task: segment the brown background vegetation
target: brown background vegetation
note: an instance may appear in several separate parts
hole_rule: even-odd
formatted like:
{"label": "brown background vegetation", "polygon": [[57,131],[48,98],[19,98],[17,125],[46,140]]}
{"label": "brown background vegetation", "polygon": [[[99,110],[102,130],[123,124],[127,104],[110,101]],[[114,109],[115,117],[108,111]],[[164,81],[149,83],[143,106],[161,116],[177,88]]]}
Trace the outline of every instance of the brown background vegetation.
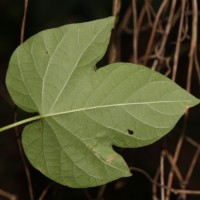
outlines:
{"label": "brown background vegetation", "polygon": [[[106,55],[100,64],[109,63],[120,61],[142,64],[160,72],[169,77],[200,99],[200,64],[199,25],[200,17],[199,6],[200,2],[196,0],[146,0],[142,1],[132,0],[80,1],[82,0],[64,1],[46,0],[22,1],[0,0],[0,19],[1,23],[0,38],[0,126],[7,125],[28,115],[15,108],[7,92],[5,85],[5,77],[9,59],[14,49],[28,37],[44,29],[58,26],[63,24],[87,21],[112,15],[116,16],[116,21],[110,45]],[[82,189],[73,189],[59,185],[46,178],[30,166],[23,153],[20,140],[22,127],[5,132],[0,134],[0,199],[32,200],[37,199],[59,200],[70,199],[104,199],[113,200],[122,199],[127,200],[131,199],[144,200],[171,200],[175,199],[184,200],[200,200],[200,162],[199,158],[200,152],[200,105],[189,111],[179,122],[172,132],[162,139],[154,144],[146,147],[135,149],[115,149],[125,158],[133,173],[131,178],[118,180],[101,187]]]}

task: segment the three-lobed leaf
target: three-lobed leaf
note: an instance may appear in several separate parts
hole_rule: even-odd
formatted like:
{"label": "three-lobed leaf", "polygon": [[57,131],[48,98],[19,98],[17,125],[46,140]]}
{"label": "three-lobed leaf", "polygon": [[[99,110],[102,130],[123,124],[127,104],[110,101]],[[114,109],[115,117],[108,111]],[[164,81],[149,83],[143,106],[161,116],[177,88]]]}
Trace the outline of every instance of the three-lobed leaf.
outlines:
{"label": "three-lobed leaf", "polygon": [[188,93],[166,77],[143,66],[124,63],[112,64],[96,70],[95,65],[103,56],[107,48],[114,19],[109,18],[84,23],[68,25],[53,29],[43,31],[30,38],[15,51],[10,61],[6,82],[11,97],[18,106],[28,112],[37,112],[41,119],[30,124],[24,128],[22,141],[25,152],[31,164],[48,177],[64,185],[81,188],[100,185],[119,178],[131,175],[128,167],[122,157],[113,150],[112,145],[120,147],[138,147],[150,144],[158,140],[171,130],[187,108],[198,104],[199,100]]}

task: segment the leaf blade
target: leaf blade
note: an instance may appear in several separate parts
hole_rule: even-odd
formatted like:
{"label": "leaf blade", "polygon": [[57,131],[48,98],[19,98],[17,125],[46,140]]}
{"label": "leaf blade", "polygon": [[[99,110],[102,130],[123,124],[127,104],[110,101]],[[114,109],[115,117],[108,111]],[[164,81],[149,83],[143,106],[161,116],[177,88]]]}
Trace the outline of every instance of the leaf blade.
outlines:
{"label": "leaf blade", "polygon": [[55,29],[44,31],[34,36],[17,49],[11,59],[6,81],[9,92],[17,105],[28,112],[38,112],[41,119],[25,127],[22,137],[22,141],[25,152],[30,162],[39,170],[48,177],[62,184],[72,187],[90,187],[100,185],[119,178],[131,175],[128,167],[122,157],[113,150],[112,145],[126,148],[144,146],[152,143],[159,139],[172,129],[188,107],[198,104],[199,100],[191,95],[167,78],[143,66],[124,63],[112,64],[94,71],[94,65],[101,59],[107,48],[113,21],[113,17],[86,23],[65,26]]}

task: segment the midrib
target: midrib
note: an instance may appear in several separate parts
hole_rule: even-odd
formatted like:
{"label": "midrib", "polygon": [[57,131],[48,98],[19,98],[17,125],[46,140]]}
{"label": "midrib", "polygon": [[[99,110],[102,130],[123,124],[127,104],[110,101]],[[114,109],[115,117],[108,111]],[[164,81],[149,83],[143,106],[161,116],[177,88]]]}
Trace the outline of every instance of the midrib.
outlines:
{"label": "midrib", "polygon": [[145,102],[141,102],[127,103],[113,104],[103,105],[87,107],[81,108],[70,110],[65,111],[61,112],[49,113],[41,115],[44,117],[48,117],[61,115],[73,113],[78,112],[93,110],[98,109],[104,108],[117,107],[123,106],[140,105],[156,104],[165,103],[176,103],[191,102],[188,100],[184,100],[186,101],[159,101]]}

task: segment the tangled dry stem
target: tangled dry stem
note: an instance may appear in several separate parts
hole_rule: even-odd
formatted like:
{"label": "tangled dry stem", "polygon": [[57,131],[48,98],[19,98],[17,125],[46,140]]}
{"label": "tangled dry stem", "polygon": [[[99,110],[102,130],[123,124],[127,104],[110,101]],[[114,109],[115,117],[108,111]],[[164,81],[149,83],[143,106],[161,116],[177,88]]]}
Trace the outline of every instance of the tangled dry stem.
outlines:
{"label": "tangled dry stem", "polygon": [[[176,80],[178,72],[182,70],[179,65],[179,61],[181,56],[181,47],[186,40],[191,42],[188,57],[188,70],[186,80],[186,90],[190,93],[192,85],[192,77],[194,69],[200,86],[200,66],[198,58],[197,40],[198,30],[198,1],[194,0],[190,1],[186,0],[181,0],[178,6],[176,5],[177,1],[163,1],[156,12],[151,4],[151,0],[145,0],[144,5],[139,14],[138,12],[136,0],[132,0],[132,4],[127,9],[121,21],[115,27],[115,39],[112,40],[113,45],[111,45],[110,52],[113,52],[111,48],[115,48],[115,62],[121,59],[121,33],[133,34],[133,53],[129,61],[133,61],[135,63],[140,63],[148,66],[155,70],[160,71],[166,70],[164,74],[172,78],[175,82]],[[135,170],[144,174],[152,184],[152,199],[155,200],[161,199],[162,200],[170,200],[171,193],[178,194],[182,200],[186,200],[187,195],[200,195],[200,190],[187,190],[186,188],[191,180],[194,169],[199,160],[200,150],[200,144],[186,135],[189,111],[184,117],[182,129],[174,153],[170,153],[168,149],[164,149],[161,153],[161,161],[153,180],[144,170],[135,168]],[[179,165],[178,167],[177,162],[181,156],[181,150],[183,149],[186,142],[193,146],[196,150],[190,164],[189,164],[187,173],[184,178]],[[169,55],[165,52],[168,46],[172,45],[169,40],[169,37],[175,26],[178,26],[178,33],[175,43],[175,51]],[[142,53],[137,52],[140,41],[139,36],[145,31],[150,34],[149,39],[146,46],[147,46],[146,51]],[[180,184],[180,189],[173,189],[173,183],[176,178]],[[170,164],[171,168],[170,171],[165,170],[165,165],[166,161]],[[133,25],[131,29],[128,26],[131,16],[133,19]],[[189,23],[188,15],[192,17],[192,23]],[[161,187],[161,193],[158,192],[158,187]],[[120,14],[118,9],[118,18]],[[167,181],[165,178],[167,173]],[[159,176],[160,178],[160,184],[159,181]]]}

